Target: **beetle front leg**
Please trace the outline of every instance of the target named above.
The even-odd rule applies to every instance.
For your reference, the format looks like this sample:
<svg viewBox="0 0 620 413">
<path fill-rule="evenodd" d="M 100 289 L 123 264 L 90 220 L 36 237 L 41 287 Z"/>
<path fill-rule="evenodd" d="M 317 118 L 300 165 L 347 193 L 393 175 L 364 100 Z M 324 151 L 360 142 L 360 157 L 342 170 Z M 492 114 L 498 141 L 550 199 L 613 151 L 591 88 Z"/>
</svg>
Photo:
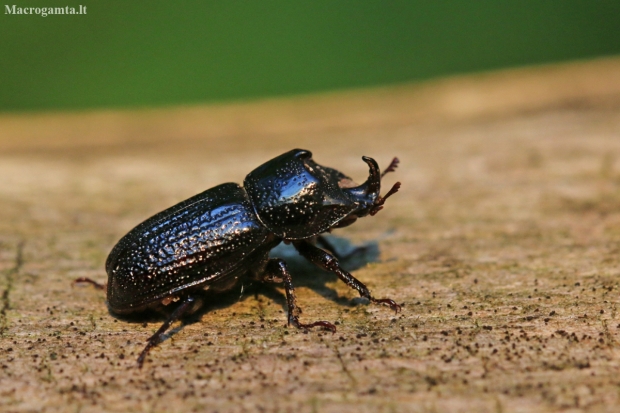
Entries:
<svg viewBox="0 0 620 413">
<path fill-rule="evenodd" d="M 314 327 L 322 327 L 334 333 L 337 329 L 332 323 L 325 321 L 319 321 L 307 324 L 302 324 L 299 320 L 301 309 L 297 306 L 294 287 L 292 282 L 292 278 L 285 262 L 280 259 L 275 258 L 268 260 L 263 273 L 259 276 L 261 281 L 271 283 L 284 283 L 288 309 L 288 324 L 298 328 L 307 329 Z"/>
<path fill-rule="evenodd" d="M 147 344 L 140 354 L 137 360 L 138 367 L 142 368 L 146 356 L 150 350 L 158 344 L 159 344 L 163 335 L 175 321 L 179 320 L 186 314 L 192 311 L 195 306 L 196 301 L 192 296 L 188 296 L 183 299 L 181 303 L 172 313 L 157 331 L 148 339 Z"/>
<path fill-rule="evenodd" d="M 337 259 L 331 254 L 317 247 L 306 241 L 298 241 L 293 244 L 300 254 L 311 262 L 323 269 L 334 273 L 344 282 L 350 287 L 358 291 L 361 297 L 365 297 L 374 303 L 386 305 L 397 313 L 402 308 L 396 302 L 391 299 L 377 299 L 372 296 L 368 288 L 361 282 L 354 277 L 348 272 L 341 268 Z"/>
</svg>

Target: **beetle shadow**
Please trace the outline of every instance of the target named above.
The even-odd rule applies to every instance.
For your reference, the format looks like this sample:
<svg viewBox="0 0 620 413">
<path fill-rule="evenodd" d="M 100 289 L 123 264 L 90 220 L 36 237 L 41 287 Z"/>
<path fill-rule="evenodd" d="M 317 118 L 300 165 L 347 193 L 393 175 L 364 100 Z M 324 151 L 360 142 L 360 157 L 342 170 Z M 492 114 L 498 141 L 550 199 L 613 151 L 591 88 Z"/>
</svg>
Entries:
<svg viewBox="0 0 620 413">
<path fill-rule="evenodd" d="M 282 243 L 270 252 L 270 257 L 283 259 L 287 264 L 288 269 L 292 276 L 294 288 L 307 287 L 324 298 L 343 306 L 353 307 L 358 304 L 359 300 L 367 301 L 361 298 L 353 300 L 339 295 L 335 289 L 328 286 L 328 283 L 341 282 L 334 273 L 323 270 L 300 255 L 293 246 Z M 348 239 L 331 235 L 324 235 L 327 240 L 339 257 L 339 263 L 345 271 L 350 272 L 363 267 L 370 263 L 379 261 L 380 252 L 378 242 L 371 241 L 358 245 L 352 244 Z M 280 304 L 286 309 L 286 296 L 270 285 L 262 284 L 259 288 L 261 293 Z"/>
<path fill-rule="evenodd" d="M 360 297 L 353 299 L 339 295 L 335 289 L 327 285 L 333 282 L 341 282 L 335 274 L 321 269 L 300 255 L 293 246 L 281 243 L 270 252 L 270 258 L 279 258 L 285 261 L 293 279 L 294 288 L 304 287 L 310 289 L 324 298 L 342 306 L 353 307 L 368 300 Z M 233 289 L 224 293 L 212 294 L 208 291 L 203 292 L 205 304 L 195 313 L 184 320 L 187 325 L 198 321 L 209 312 L 225 308 L 256 295 L 262 295 L 283 308 L 285 315 L 288 310 L 286 296 L 281 290 L 281 284 L 270 284 L 249 280 L 244 280 Z M 355 245 L 345 238 L 327 235 L 326 238 L 339 257 L 339 261 L 343 269 L 350 272 L 363 267 L 370 263 L 379 261 L 380 252 L 378 242 L 372 241 L 359 245 Z M 297 301 L 298 306 L 303 307 L 303 302 Z M 286 318 L 281 321 L 286 322 Z"/>
<path fill-rule="evenodd" d="M 333 282 L 341 282 L 335 274 L 321 269 L 301 256 L 293 246 L 281 243 L 270 252 L 270 258 L 279 258 L 285 261 L 293 279 L 294 288 L 304 287 L 312 290 L 324 298 L 343 306 L 353 307 L 367 300 L 362 298 L 351 299 L 340 295 L 335 289 L 327 285 Z M 255 295 L 262 295 L 271 300 L 284 309 L 285 314 L 288 310 L 286 296 L 281 290 L 281 284 L 268 284 L 247 279 L 243 280 L 232 289 L 225 292 L 197 291 L 196 295 L 203 299 L 203 306 L 194 313 L 185 318 L 187 324 L 197 322 L 205 315 L 211 312 L 226 308 Z M 350 272 L 363 267 L 370 263 L 379 261 L 380 252 L 378 242 L 372 241 L 359 245 L 355 245 L 345 238 L 330 235 L 325 236 L 340 257 L 339 261 L 343 269 Z M 297 304 L 303 307 L 303 302 Z"/>
</svg>

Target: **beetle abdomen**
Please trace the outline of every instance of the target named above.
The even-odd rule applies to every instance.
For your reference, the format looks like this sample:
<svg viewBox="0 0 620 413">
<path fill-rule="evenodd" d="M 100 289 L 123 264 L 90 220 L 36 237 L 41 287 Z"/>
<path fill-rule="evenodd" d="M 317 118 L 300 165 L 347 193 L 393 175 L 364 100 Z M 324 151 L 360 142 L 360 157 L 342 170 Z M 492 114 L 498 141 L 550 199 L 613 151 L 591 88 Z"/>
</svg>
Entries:
<svg viewBox="0 0 620 413">
<path fill-rule="evenodd" d="M 245 190 L 236 184 L 226 183 L 208 190 L 176 205 L 144 221 L 119 241 L 110 254 L 106 263 L 106 270 L 108 274 L 108 304 L 113 311 L 124 312 L 142 308 L 178 291 L 221 279 L 245 266 L 258 254 L 265 254 L 265 249 L 275 246 L 268 239 L 274 237 L 257 220 Z"/>
</svg>

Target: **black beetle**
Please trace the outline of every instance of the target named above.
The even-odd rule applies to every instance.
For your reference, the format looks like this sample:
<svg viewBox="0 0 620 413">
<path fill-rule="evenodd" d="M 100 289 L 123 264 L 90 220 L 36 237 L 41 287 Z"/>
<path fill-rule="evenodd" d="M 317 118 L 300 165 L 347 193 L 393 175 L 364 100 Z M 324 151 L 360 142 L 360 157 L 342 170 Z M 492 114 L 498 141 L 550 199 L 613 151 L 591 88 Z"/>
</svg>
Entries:
<svg viewBox="0 0 620 413">
<path fill-rule="evenodd" d="M 398 313 L 400 306 L 391 299 L 375 299 L 366 286 L 341 268 L 333 250 L 328 252 L 314 245 L 318 242 L 328 250 L 332 249 L 320 235 L 333 229 L 350 225 L 359 217 L 376 214 L 389 196 L 398 191 L 401 183 L 396 183 L 384 197 L 380 196 L 380 181 L 384 174 L 394 170 L 399 162 L 396 157 L 382 175 L 374 158 L 363 157 L 370 170 L 369 177 L 363 185 L 355 185 L 351 179 L 335 169 L 324 167 L 314 162 L 310 151 L 294 149 L 263 164 L 248 174 L 242 187 L 234 183 L 226 183 L 207 190 L 161 212 L 141 223 L 122 238 L 111 251 L 106 261 L 108 306 L 112 313 L 125 314 L 162 307 L 176 302 L 176 307 L 156 333 L 149 340 L 137 360 L 140 367 L 149 350 L 156 345 L 173 322 L 197 310 L 202 304 L 196 291 L 207 289 L 219 292 L 232 288 L 240 278 L 248 276 L 259 281 L 284 284 L 288 309 L 288 323 L 300 328 L 323 327 L 334 332 L 336 326 L 324 320 L 303 325 L 299 320 L 300 310 L 296 304 L 291 276 L 284 260 L 268 257 L 269 251 L 281 242 L 292 243 L 302 256 L 323 269 L 333 272 L 350 287 L 372 302 L 388 305 Z"/>
</svg>

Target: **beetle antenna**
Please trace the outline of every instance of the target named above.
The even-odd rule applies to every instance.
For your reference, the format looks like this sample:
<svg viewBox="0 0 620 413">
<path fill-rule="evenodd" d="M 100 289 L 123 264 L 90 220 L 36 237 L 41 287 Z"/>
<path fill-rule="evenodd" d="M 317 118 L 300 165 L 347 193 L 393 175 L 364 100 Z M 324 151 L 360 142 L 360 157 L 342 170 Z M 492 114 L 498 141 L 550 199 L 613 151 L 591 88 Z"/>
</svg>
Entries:
<svg viewBox="0 0 620 413">
<path fill-rule="evenodd" d="M 373 207 L 370 211 L 369 213 L 372 217 L 382 209 L 385 202 L 389 197 L 397 192 L 400 188 L 401 184 L 400 182 L 396 182 L 388 192 L 386 195 L 377 199 Z"/>
<path fill-rule="evenodd" d="M 400 162 L 398 158 L 396 157 L 395 156 L 389 165 L 381 174 L 381 178 L 383 178 L 383 176 L 390 172 L 394 172 L 398 166 L 399 162 Z"/>
</svg>

